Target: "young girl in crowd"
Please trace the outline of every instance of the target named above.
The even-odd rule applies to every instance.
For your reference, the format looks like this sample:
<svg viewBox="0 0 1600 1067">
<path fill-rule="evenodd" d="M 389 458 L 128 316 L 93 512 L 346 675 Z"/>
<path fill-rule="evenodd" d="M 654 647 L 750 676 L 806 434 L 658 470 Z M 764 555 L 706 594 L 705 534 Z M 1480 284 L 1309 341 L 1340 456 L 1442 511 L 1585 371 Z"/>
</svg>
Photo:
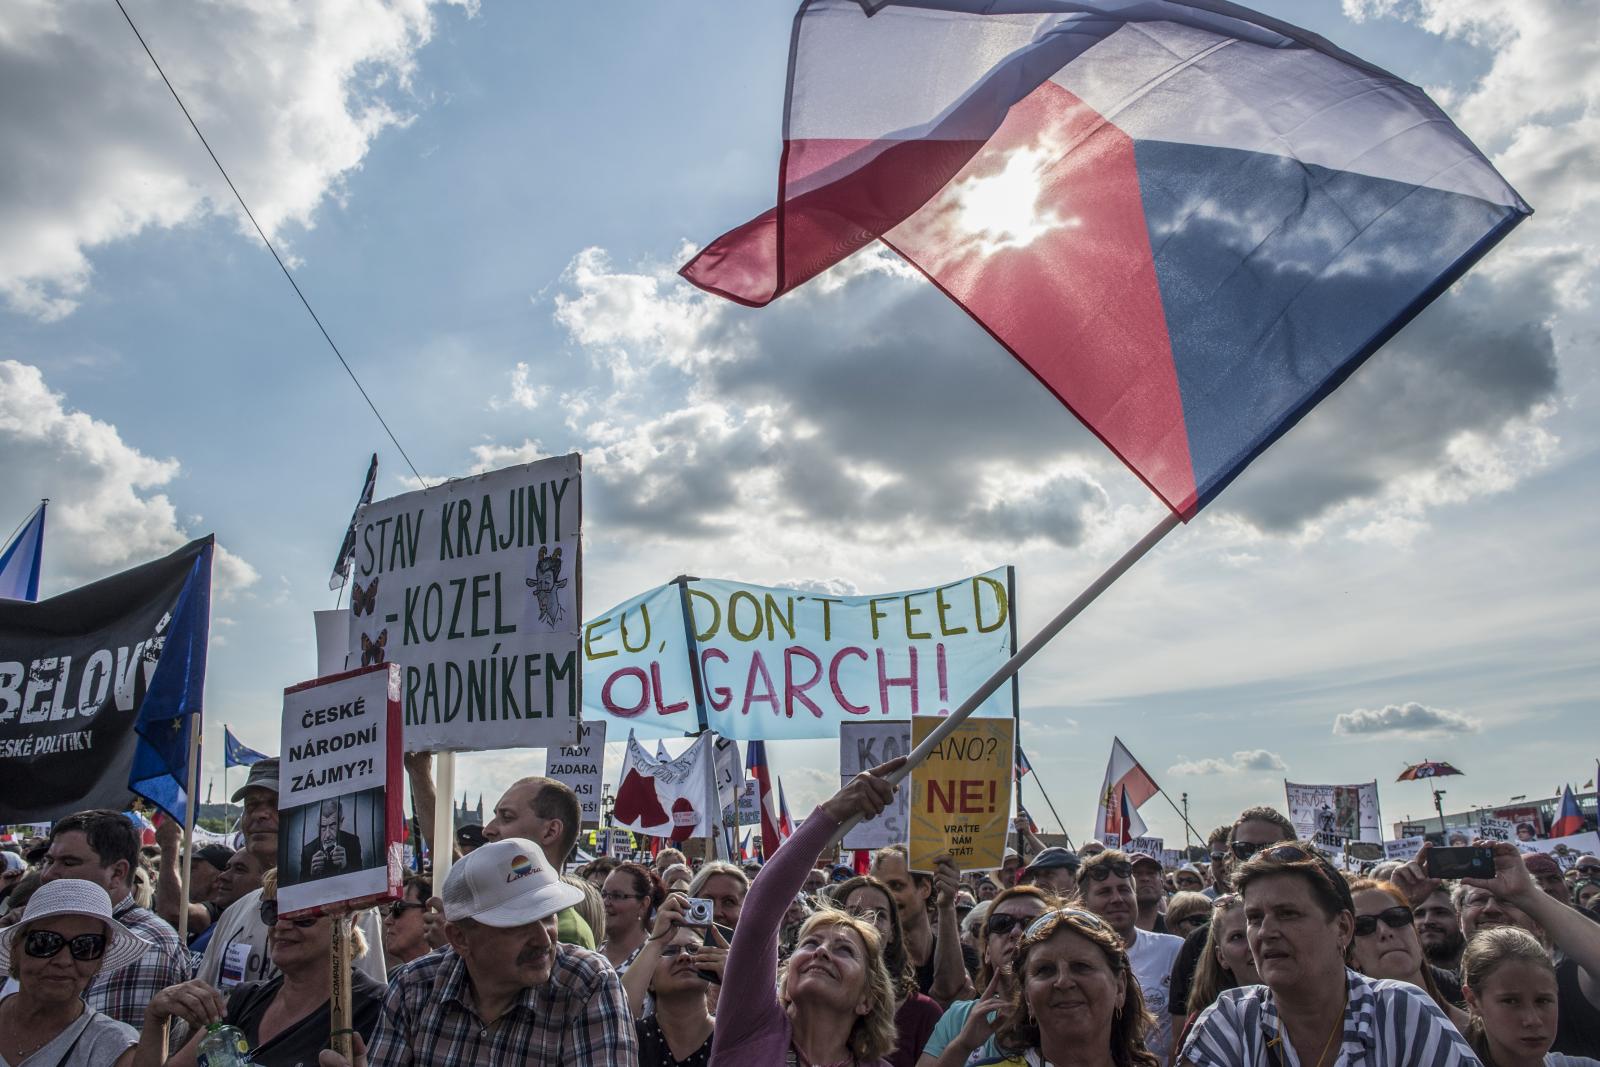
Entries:
<svg viewBox="0 0 1600 1067">
<path fill-rule="evenodd" d="M 1477 933 L 1468 943 L 1460 963 L 1463 988 L 1470 1014 L 1464 1033 L 1484 1067 L 1594 1067 L 1600 1061 L 1550 1052 L 1558 1026 L 1558 990 L 1555 970 L 1543 946 L 1527 932 L 1513 927 L 1496 927 Z"/>
<path fill-rule="evenodd" d="M 1248 941 L 1242 900 L 1238 895 L 1229 893 L 1212 900 L 1212 914 L 1203 948 L 1192 982 L 1186 1007 L 1187 1017 L 1174 1048 L 1181 1048 L 1190 1028 L 1199 1014 L 1213 1003 L 1222 991 L 1240 986 L 1259 984 L 1260 980 Z"/>
</svg>

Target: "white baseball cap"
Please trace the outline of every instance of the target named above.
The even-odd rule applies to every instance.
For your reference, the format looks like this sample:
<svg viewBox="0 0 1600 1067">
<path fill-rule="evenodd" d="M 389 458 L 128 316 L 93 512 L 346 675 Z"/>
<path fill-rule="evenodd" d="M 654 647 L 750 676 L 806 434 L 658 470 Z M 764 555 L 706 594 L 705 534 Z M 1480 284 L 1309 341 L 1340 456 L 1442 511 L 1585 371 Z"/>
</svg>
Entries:
<svg viewBox="0 0 1600 1067">
<path fill-rule="evenodd" d="M 550 866 L 541 848 L 528 839 L 506 838 L 483 845 L 452 865 L 442 892 L 446 921 L 456 922 L 467 918 L 487 926 L 506 929 L 535 922 L 584 901 L 583 891 L 562 881 L 558 873 Z"/>
</svg>

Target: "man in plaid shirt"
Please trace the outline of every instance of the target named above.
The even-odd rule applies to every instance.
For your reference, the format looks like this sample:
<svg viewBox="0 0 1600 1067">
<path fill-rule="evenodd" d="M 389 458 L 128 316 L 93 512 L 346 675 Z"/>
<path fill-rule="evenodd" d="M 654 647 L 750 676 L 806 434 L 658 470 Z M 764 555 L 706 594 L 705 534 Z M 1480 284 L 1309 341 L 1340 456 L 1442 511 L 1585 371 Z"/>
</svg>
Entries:
<svg viewBox="0 0 1600 1067">
<path fill-rule="evenodd" d="M 140 847 L 139 835 L 127 817 L 113 810 L 89 810 L 65 817 L 53 826 L 41 875 L 42 883 L 71 877 L 102 885 L 114 903 L 114 917 L 151 946 L 139 960 L 110 974 L 101 974 L 88 986 L 84 999 L 89 1007 L 136 1028 L 143 1026 L 146 1007 L 153 996 L 165 987 L 189 980 L 191 957 L 172 928 L 150 910 L 135 905 L 129 890 Z"/>
<path fill-rule="evenodd" d="M 557 914 L 582 899 L 581 891 L 563 882 L 534 841 L 509 837 L 477 848 L 451 868 L 442 893 L 449 946 L 414 960 L 393 975 L 369 1054 L 356 1056 L 356 1067 L 443 1067 L 448 1064 L 543 1065 L 566 1067 L 630 1067 L 637 1062 L 637 1040 L 620 980 L 603 955 L 558 941 Z M 339 1057 L 324 1052 L 322 1063 L 344 1066 Z"/>
</svg>

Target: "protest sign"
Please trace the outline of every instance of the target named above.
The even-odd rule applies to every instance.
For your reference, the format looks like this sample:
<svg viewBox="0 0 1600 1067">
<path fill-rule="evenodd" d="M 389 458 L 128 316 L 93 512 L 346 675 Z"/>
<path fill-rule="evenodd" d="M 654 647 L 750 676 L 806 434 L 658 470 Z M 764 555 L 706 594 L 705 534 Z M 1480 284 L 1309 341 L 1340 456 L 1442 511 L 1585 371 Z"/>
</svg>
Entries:
<svg viewBox="0 0 1600 1067">
<path fill-rule="evenodd" d="M 840 768 L 841 784 L 846 784 L 859 773 L 907 753 L 911 749 L 909 719 L 886 722 L 844 722 L 840 724 Z M 847 849 L 875 849 L 908 842 L 909 831 L 910 796 L 907 790 L 899 789 L 888 807 L 879 816 L 857 822 L 844 837 L 840 845 Z"/>
<path fill-rule="evenodd" d="M 1512 820 L 1497 818 L 1492 812 L 1479 812 L 1479 821 L 1478 836 L 1483 839 L 1494 841 L 1510 841 L 1516 839 L 1516 828 Z"/>
<path fill-rule="evenodd" d="M 1382 843 L 1376 782 L 1347 785 L 1313 785 L 1285 782 L 1289 817 L 1299 837 L 1327 847 L 1341 846 L 1348 840 Z"/>
<path fill-rule="evenodd" d="M 1174 870 L 1186 863 L 1186 857 L 1184 851 L 1173 849 L 1163 849 L 1159 858 L 1165 868 Z"/>
<path fill-rule="evenodd" d="M 210 537 L 192 542 L 168 556 L 43 601 L 0 600 L 0 823 L 51 821 L 66 813 L 91 808 L 127 809 L 132 792 L 129 783 L 138 738 L 134 728 L 163 651 L 176 604 L 199 557 L 212 548 Z M 191 692 L 198 693 L 203 682 L 204 656 L 189 663 Z"/>
<path fill-rule="evenodd" d="M 1600 833 L 1589 831 L 1563 837 L 1532 840 L 1518 840 L 1518 847 L 1523 853 L 1540 852 L 1552 856 L 1564 870 L 1573 866 L 1580 855 L 1600 855 Z"/>
<path fill-rule="evenodd" d="M 358 513 L 349 627 L 351 664 L 397 663 L 403 670 L 402 696 L 407 750 L 462 751 L 572 744 L 580 706 L 581 518 L 580 457 L 573 454 L 492 472 L 365 505 Z"/>
<path fill-rule="evenodd" d="M 581 722 L 579 736 L 576 744 L 551 747 L 547 751 L 545 776 L 564 783 L 577 795 L 581 808 L 581 823 L 598 825 L 601 819 L 601 788 L 605 747 L 606 723 L 602 721 L 597 723 Z"/>
<path fill-rule="evenodd" d="M 706 724 L 723 736 L 748 740 L 835 737 L 842 722 L 944 714 L 953 709 L 1012 655 L 1009 568 L 998 569 L 941 586 L 873 596 L 835 597 L 721 580 L 696 580 L 652 589 L 596 617 L 584 627 L 586 718 L 606 716 L 625 721 L 643 737 L 691 733 L 701 724 L 690 663 L 700 671 Z M 1012 686 L 995 692 L 975 713 L 981 716 L 1011 715 Z M 685 625 L 685 601 L 693 624 Z"/>
<path fill-rule="evenodd" d="M 285 690 L 279 780 L 279 910 L 286 915 L 310 912 L 335 904 L 399 898 L 403 868 L 401 799 L 404 791 L 400 698 L 401 674 L 397 664 L 379 664 L 304 683 Z"/>
<path fill-rule="evenodd" d="M 1425 837 L 1427 830 L 1426 823 L 1407 822 L 1398 825 L 1398 838 L 1417 837 Z"/>
<path fill-rule="evenodd" d="M 1389 860 L 1408 860 L 1417 854 L 1425 840 L 1424 836 L 1418 835 L 1384 842 L 1384 859 Z"/>
<path fill-rule="evenodd" d="M 1160 860 L 1164 849 L 1164 839 L 1160 837 L 1142 836 L 1130 839 L 1124 847 L 1124 851 L 1131 854 L 1142 854 Z"/>
<path fill-rule="evenodd" d="M 659 759 L 645 751 L 634 737 L 629 736 L 612 815 L 616 824 L 637 832 L 679 841 L 712 833 L 719 812 L 707 811 L 711 797 L 710 778 L 714 756 L 712 735 L 700 735 L 685 752 L 675 758 Z"/>
<path fill-rule="evenodd" d="M 760 819 L 759 782 L 754 779 L 744 779 L 737 797 L 737 812 L 734 804 L 725 804 L 723 811 L 723 823 L 728 826 L 737 825 L 744 827 L 758 826 Z"/>
<path fill-rule="evenodd" d="M 1512 823 L 1512 838 L 1521 841 L 1530 841 L 1544 836 L 1546 832 L 1546 824 L 1541 809 L 1536 805 L 1523 804 L 1503 806 L 1492 809 L 1493 815 L 1496 819 Z"/>
<path fill-rule="evenodd" d="M 947 853 L 960 870 L 986 870 L 1001 867 L 1008 829 L 1016 722 L 1010 718 L 973 718 L 965 720 L 912 771 L 909 865 L 912 870 L 932 872 L 935 857 Z M 932 733 L 940 720 L 932 715 L 911 719 L 913 746 Z"/>
</svg>

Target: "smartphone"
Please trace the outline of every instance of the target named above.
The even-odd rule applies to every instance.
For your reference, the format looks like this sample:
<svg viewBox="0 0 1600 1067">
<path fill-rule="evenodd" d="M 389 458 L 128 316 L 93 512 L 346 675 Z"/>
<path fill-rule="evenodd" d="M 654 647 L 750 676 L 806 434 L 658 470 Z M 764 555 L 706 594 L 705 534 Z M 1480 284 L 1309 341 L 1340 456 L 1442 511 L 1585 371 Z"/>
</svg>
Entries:
<svg viewBox="0 0 1600 1067">
<path fill-rule="evenodd" d="M 1438 847 L 1430 849 L 1426 858 L 1425 873 L 1429 878 L 1454 879 L 1465 877 L 1487 879 L 1495 876 L 1495 867 L 1492 849 L 1488 847 L 1470 846 Z"/>
</svg>

